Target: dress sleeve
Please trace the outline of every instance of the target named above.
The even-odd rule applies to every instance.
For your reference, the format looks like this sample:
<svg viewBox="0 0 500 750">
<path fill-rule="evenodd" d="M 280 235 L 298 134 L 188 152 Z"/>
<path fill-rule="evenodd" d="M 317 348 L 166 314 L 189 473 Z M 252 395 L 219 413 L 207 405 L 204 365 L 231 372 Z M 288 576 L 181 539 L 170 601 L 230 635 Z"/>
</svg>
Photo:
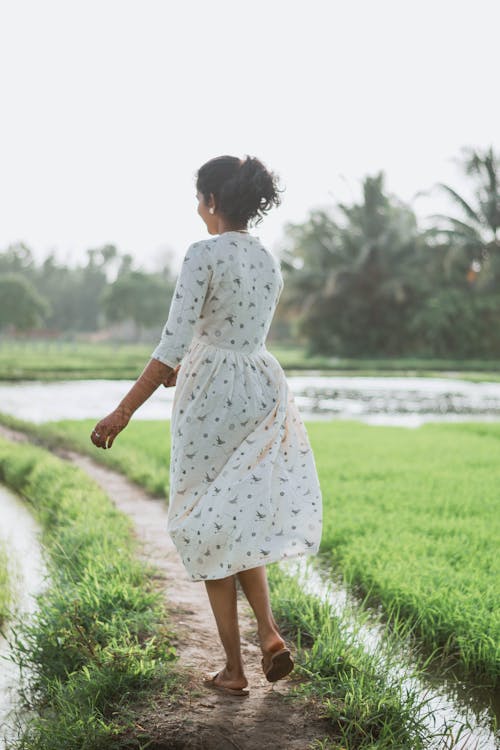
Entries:
<svg viewBox="0 0 500 750">
<path fill-rule="evenodd" d="M 202 241 L 190 245 L 184 257 L 177 280 L 166 323 L 163 329 L 159 343 L 152 353 L 151 358 L 157 359 L 174 368 L 180 363 L 191 342 L 194 331 L 194 326 L 198 319 L 207 295 L 212 274 L 212 269 L 207 250 Z"/>
</svg>

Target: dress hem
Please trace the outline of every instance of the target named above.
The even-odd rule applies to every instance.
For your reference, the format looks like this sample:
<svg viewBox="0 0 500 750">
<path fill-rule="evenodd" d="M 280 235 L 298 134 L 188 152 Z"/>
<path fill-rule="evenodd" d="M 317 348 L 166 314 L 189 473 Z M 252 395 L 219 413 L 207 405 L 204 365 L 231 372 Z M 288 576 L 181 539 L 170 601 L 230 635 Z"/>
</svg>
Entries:
<svg viewBox="0 0 500 750">
<path fill-rule="evenodd" d="M 198 582 L 210 580 L 220 580 L 240 572 L 257 567 L 263 564 L 266 565 L 281 561 L 285 561 L 299 557 L 303 557 L 318 554 L 319 550 L 319 545 L 316 547 L 292 554 L 284 556 L 279 554 L 276 558 L 269 559 L 268 557 L 255 560 L 253 563 L 251 562 L 246 566 L 237 570 L 233 570 L 225 575 L 217 577 L 209 577 L 203 578 L 199 577 L 195 578 L 188 573 L 190 581 L 194 582 Z"/>
</svg>

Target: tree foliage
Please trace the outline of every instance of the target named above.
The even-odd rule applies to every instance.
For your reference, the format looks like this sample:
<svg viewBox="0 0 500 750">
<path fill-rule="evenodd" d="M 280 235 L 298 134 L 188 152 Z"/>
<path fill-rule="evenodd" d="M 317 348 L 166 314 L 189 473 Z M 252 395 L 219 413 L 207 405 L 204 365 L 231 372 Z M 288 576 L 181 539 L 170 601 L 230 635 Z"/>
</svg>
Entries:
<svg viewBox="0 0 500 750">
<path fill-rule="evenodd" d="M 168 307 L 166 303 L 166 294 L 165 283 L 160 276 L 137 271 L 129 271 L 119 276 L 115 282 L 107 287 L 102 298 L 103 308 L 108 320 L 113 321 L 133 320 L 140 331 L 142 326 L 152 326 L 168 316 Z"/>
<path fill-rule="evenodd" d="M 25 330 L 40 325 L 49 313 L 50 307 L 48 301 L 41 296 L 30 281 L 18 272 L 0 273 L 0 328 L 4 329 L 12 327 L 16 330 Z"/>
<path fill-rule="evenodd" d="M 303 224 L 288 224 L 282 258 L 285 286 L 281 304 L 283 313 L 290 320 L 290 331 L 308 344 L 310 353 L 344 356 L 497 356 L 500 352 L 500 245 L 498 234 L 500 212 L 498 160 L 491 149 L 483 154 L 467 151 L 463 170 L 476 180 L 477 206 L 471 206 L 451 188 L 446 189 L 466 216 L 460 219 L 434 214 L 435 226 L 420 231 L 413 209 L 385 191 L 383 173 L 365 179 L 362 186 L 362 201 L 351 205 L 339 204 L 332 211 L 314 210 Z"/>
</svg>

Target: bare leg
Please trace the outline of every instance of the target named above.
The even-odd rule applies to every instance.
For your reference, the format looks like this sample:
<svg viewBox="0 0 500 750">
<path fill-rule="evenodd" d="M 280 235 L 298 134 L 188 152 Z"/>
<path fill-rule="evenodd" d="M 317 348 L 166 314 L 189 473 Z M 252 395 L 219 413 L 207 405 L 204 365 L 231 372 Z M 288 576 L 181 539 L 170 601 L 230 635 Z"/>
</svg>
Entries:
<svg viewBox="0 0 500 750">
<path fill-rule="evenodd" d="M 248 681 L 244 674 L 241 652 L 239 627 L 237 611 L 237 596 L 235 575 L 232 575 L 221 579 L 205 580 L 206 589 L 215 618 L 220 638 L 226 654 L 226 666 L 219 674 L 216 680 L 216 684 L 222 684 L 228 687 L 237 688 L 244 688 L 248 686 Z"/>
<path fill-rule="evenodd" d="M 238 572 L 237 575 L 245 595 L 249 602 L 253 610 L 257 620 L 257 626 L 261 649 L 264 651 L 273 651 L 278 648 L 284 648 L 286 645 L 279 633 L 279 629 L 272 612 L 270 604 L 266 565 L 261 566 Z"/>
</svg>

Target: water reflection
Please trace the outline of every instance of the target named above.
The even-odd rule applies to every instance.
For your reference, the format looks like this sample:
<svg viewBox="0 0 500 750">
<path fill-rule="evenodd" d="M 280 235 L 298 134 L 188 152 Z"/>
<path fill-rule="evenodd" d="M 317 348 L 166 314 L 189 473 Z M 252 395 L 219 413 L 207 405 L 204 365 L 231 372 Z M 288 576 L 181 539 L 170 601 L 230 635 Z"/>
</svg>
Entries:
<svg viewBox="0 0 500 750">
<path fill-rule="evenodd" d="M 288 378 L 297 402 L 303 414 L 312 419 L 316 417 L 325 418 L 357 419 L 372 424 L 391 424 L 415 427 L 428 421 L 456 421 L 467 420 L 472 417 L 476 420 L 500 420 L 500 383 L 489 382 L 477 383 L 456 379 L 417 377 L 348 377 L 314 376 Z"/>
<path fill-rule="evenodd" d="M 315 374 L 286 377 L 303 417 L 308 420 L 355 419 L 368 423 L 414 427 L 429 421 L 461 421 L 465 420 L 490 421 L 500 419 L 500 383 L 487 382 L 475 383 L 457 379 L 417 377 L 386 377 L 336 376 Z M 35 422 L 42 422 L 62 419 L 101 418 L 110 412 L 124 396 L 135 381 L 121 380 L 82 380 L 78 381 L 1 383 L 0 388 L 0 411 Z M 136 413 L 139 419 L 170 419 L 174 389 L 161 386 Z"/>
</svg>

